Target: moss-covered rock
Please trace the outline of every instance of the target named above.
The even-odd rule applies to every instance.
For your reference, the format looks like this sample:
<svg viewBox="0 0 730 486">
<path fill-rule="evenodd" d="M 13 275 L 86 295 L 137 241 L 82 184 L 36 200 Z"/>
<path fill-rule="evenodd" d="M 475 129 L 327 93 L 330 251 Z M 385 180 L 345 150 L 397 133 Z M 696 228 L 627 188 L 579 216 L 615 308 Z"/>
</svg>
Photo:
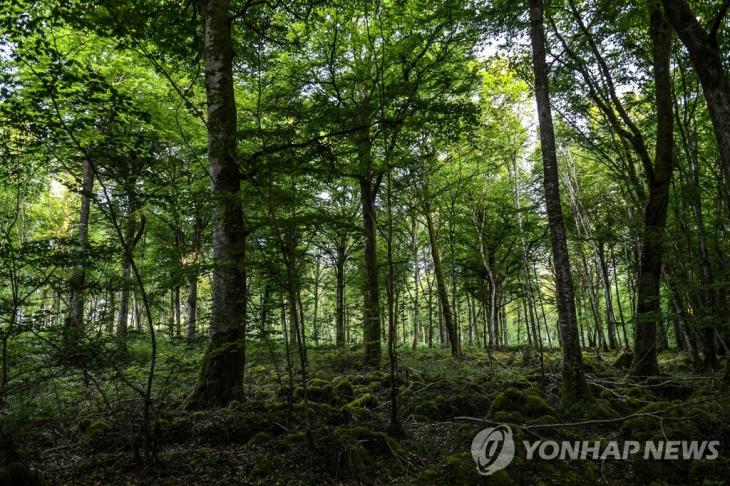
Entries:
<svg viewBox="0 0 730 486">
<path fill-rule="evenodd" d="M 361 413 L 363 409 L 367 410 L 373 408 L 377 405 L 377 401 L 371 393 L 366 393 L 362 395 L 343 406 L 343 410 L 354 414 Z"/>
<path fill-rule="evenodd" d="M 571 406 L 565 411 L 565 415 L 571 419 L 576 420 L 611 420 L 621 417 L 621 414 L 614 409 L 605 401 L 598 399 L 594 400 L 586 400 L 578 402 Z"/>
<path fill-rule="evenodd" d="M 0 486 L 36 486 L 41 484 L 40 480 L 22 463 L 16 461 L 0 467 Z"/>
<path fill-rule="evenodd" d="M 632 367 L 633 359 L 633 353 L 629 352 L 624 352 L 619 355 L 619 357 L 613 362 L 613 366 L 618 369 L 624 370 L 628 370 Z"/>
<path fill-rule="evenodd" d="M 275 424 L 281 419 L 263 410 L 247 411 L 233 411 L 225 409 L 207 411 L 203 418 L 198 417 L 193 420 L 190 429 L 190 436 L 202 443 L 211 444 L 223 444 L 232 443 L 245 444 L 259 432 L 265 432 L 275 434 L 282 432 L 281 428 Z"/>
<path fill-rule="evenodd" d="M 719 485 L 727 484 L 728 478 L 730 478 L 730 459 L 723 457 L 712 460 L 700 460 L 692 461 L 689 466 L 688 484 Z"/>
<path fill-rule="evenodd" d="M 349 381 L 341 380 L 333 384 L 333 390 L 338 400 L 344 402 L 349 402 L 353 400 L 355 396 L 353 386 Z"/>
<path fill-rule="evenodd" d="M 249 440 L 247 444 L 257 446 L 263 447 L 271 442 L 272 438 L 271 434 L 264 432 L 258 432 Z"/>
<path fill-rule="evenodd" d="M 118 436 L 111 425 L 102 421 L 91 421 L 85 428 L 80 439 L 80 443 L 85 447 L 96 452 L 109 449 L 118 444 Z"/>
<path fill-rule="evenodd" d="M 528 392 L 511 386 L 496 395 L 490 406 L 489 413 L 493 418 L 499 411 L 510 412 L 516 412 L 526 418 L 536 418 L 545 415 L 555 415 L 555 410 L 546 401 L 543 397 L 537 395 L 534 391 Z"/>
<path fill-rule="evenodd" d="M 527 420 L 520 412 L 516 411 L 512 411 L 500 410 L 495 413 L 493 417 L 497 422 L 503 423 L 507 423 L 511 425 L 523 425 Z"/>
<path fill-rule="evenodd" d="M 455 386 L 451 389 L 447 388 L 443 389 L 444 393 L 440 393 L 432 398 L 419 397 L 418 393 L 414 393 L 413 397 L 415 403 L 412 409 L 412 414 L 415 418 L 439 421 L 451 420 L 453 417 L 461 415 L 475 415 L 479 416 L 483 415 L 488 405 L 488 401 L 486 397 L 479 393 L 472 386 Z"/>
<path fill-rule="evenodd" d="M 302 456 L 303 463 L 296 466 L 306 468 L 308 473 L 322 474 L 334 481 L 347 481 L 354 480 L 365 482 L 375 470 L 380 470 L 389 462 L 396 461 L 396 457 L 404 455 L 399 443 L 382 432 L 362 427 L 341 427 L 337 428 L 321 427 L 312 431 L 312 435 L 315 439 L 311 447 L 307 442 L 305 433 L 290 434 L 279 441 L 277 449 L 281 452 L 286 451 L 287 455 Z M 256 473 L 260 476 L 270 469 L 261 467 Z"/>
<path fill-rule="evenodd" d="M 476 466 L 469 452 L 465 452 L 445 457 L 440 463 L 433 466 L 424 471 L 417 479 L 416 484 L 444 484 L 475 485 L 488 484 L 497 486 L 502 485 L 506 486 L 516 484 L 510 477 L 506 470 L 501 470 L 486 478 L 478 473 Z"/>
</svg>

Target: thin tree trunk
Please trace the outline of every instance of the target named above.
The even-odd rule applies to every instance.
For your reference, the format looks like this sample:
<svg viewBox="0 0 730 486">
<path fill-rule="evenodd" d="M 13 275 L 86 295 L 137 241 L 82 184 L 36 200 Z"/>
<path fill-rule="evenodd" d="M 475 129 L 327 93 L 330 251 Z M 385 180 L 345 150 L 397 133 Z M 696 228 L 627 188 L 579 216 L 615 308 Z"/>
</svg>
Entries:
<svg viewBox="0 0 730 486">
<path fill-rule="evenodd" d="M 399 394 L 398 390 L 397 371 L 396 336 L 396 306 L 395 286 L 396 282 L 395 269 L 393 258 L 393 240 L 394 236 L 393 229 L 392 198 L 392 178 L 390 170 L 387 175 L 387 216 L 388 220 L 387 229 L 387 267 L 388 265 L 387 288 L 388 324 L 388 350 L 390 366 L 390 414 L 389 433 L 394 436 L 403 436 L 403 430 L 399 418 L 398 403 L 398 398 Z"/>
<path fill-rule="evenodd" d="M 182 331 L 181 306 L 180 293 L 180 287 L 178 284 L 173 290 L 173 303 L 175 315 L 175 335 L 179 337 Z"/>
<path fill-rule="evenodd" d="M 559 324 L 563 347 L 562 391 L 561 399 L 565 405 L 590 397 L 590 393 L 583 370 L 583 362 L 579 342 L 573 287 L 566 235 L 561 206 L 556 147 L 549 95 L 548 68 L 546 61 L 544 26 L 543 21 L 544 9 L 542 0 L 529 0 L 531 28 L 531 39 L 535 80 L 535 92 L 537 105 L 543 163 L 545 199 L 551 233 L 552 253 L 556 276 L 556 296 Z"/>
<path fill-rule="evenodd" d="M 430 205 L 428 201 L 428 195 L 425 195 L 424 210 L 430 242 L 438 293 L 442 311 L 444 323 L 451 347 L 452 356 L 459 357 L 461 352 L 447 293 L 446 283 L 443 275 L 442 264 L 437 241 Z"/>
<path fill-rule="evenodd" d="M 321 266 L 321 260 L 317 257 L 315 264 L 314 286 L 313 293 L 314 301 L 313 305 L 312 334 L 315 346 L 317 346 L 319 341 L 319 323 L 318 319 L 319 309 L 319 289 L 322 269 Z"/>
<path fill-rule="evenodd" d="M 727 13 L 727 5 L 718 13 L 710 32 L 706 31 L 695 16 L 686 0 L 662 0 L 667 17 L 676 32 L 689 53 L 692 63 L 698 75 L 713 126 L 720 156 L 721 167 L 725 177 L 726 183 L 730 184 L 730 81 L 724 69 L 724 57 L 717 40 L 717 33 L 723 18 Z"/>
<path fill-rule="evenodd" d="M 604 297 L 608 335 L 608 345 L 611 350 L 617 350 L 619 346 L 616 330 L 616 319 L 613 307 L 612 295 L 607 263 L 606 261 L 603 242 L 599 241 L 596 245 L 597 250 L 604 293 Z"/>
<path fill-rule="evenodd" d="M 107 326 L 106 333 L 110 335 L 114 334 L 115 329 L 114 328 L 116 314 L 115 313 L 115 290 L 111 289 L 108 292 L 108 315 L 106 316 Z"/>
<path fill-rule="evenodd" d="M 127 338 L 128 324 L 130 289 L 132 285 L 131 274 L 131 255 L 124 251 L 122 257 L 122 281 L 120 295 L 119 313 L 117 325 L 117 337 L 123 346 Z M 125 236 L 126 244 L 132 252 L 136 243 L 136 217 L 135 213 L 136 209 L 136 178 L 130 177 L 126 184 L 127 210 L 127 217 L 125 231 Z"/>
<path fill-rule="evenodd" d="M 672 33 L 669 25 L 658 7 L 653 7 L 651 14 L 651 28 L 653 64 L 655 81 L 657 116 L 657 136 L 654 169 L 647 174 L 649 182 L 649 198 L 645 210 L 645 223 L 643 236 L 638 286 L 634 362 L 633 373 L 637 376 L 650 376 L 658 374 L 657 351 L 656 347 L 657 329 L 661 320 L 660 295 L 659 291 L 662 263 L 664 232 L 666 223 L 670 183 L 674 164 L 673 147 L 673 127 L 672 92 L 670 65 Z"/>
<path fill-rule="evenodd" d="M 615 255 L 613 251 L 613 246 L 610 246 L 610 250 L 612 262 L 613 278 L 616 296 L 616 301 L 619 312 L 620 321 L 623 338 L 624 345 L 625 349 L 629 349 L 629 341 L 627 335 L 625 322 L 625 318 L 622 306 L 618 280 L 618 275 Z"/>
<path fill-rule="evenodd" d="M 197 318 L 198 281 L 197 275 L 191 275 L 188 284 L 188 295 L 186 300 L 187 306 L 187 330 L 186 335 L 188 339 L 192 339 L 196 336 Z"/>
<path fill-rule="evenodd" d="M 89 221 L 91 206 L 91 199 L 93 194 L 94 176 L 93 167 L 91 161 L 86 159 L 83 164 L 81 195 L 81 204 L 79 214 L 79 224 L 77 234 L 77 241 L 78 263 L 74 266 L 69 283 L 69 305 L 64 324 L 64 347 L 71 352 L 75 352 L 77 346 L 84 333 L 84 318 L 86 266 L 88 246 Z"/>
<path fill-rule="evenodd" d="M 412 350 L 416 350 L 420 338 L 419 331 L 420 321 L 419 290 L 419 269 L 417 231 L 417 220 L 414 209 L 411 220 L 411 251 L 413 256 L 414 268 L 414 275 L 413 273 L 414 283 L 413 319 L 413 335 Z"/>
<path fill-rule="evenodd" d="M 697 242 L 700 264 L 700 280 L 702 287 L 701 307 L 703 316 L 706 323 L 703 327 L 703 341 L 705 352 L 705 366 L 709 369 L 715 369 L 717 365 L 717 359 L 715 351 L 715 328 L 710 323 L 715 316 L 719 315 L 717 304 L 719 300 L 717 296 L 710 258 L 705 227 L 705 220 L 702 206 L 699 169 L 699 162 L 697 158 L 697 146 L 691 142 L 691 137 L 687 129 L 687 125 L 681 122 L 677 106 L 675 114 L 680 136 L 689 167 L 689 174 L 685 173 L 681 164 L 679 166 L 683 178 L 690 187 L 688 191 L 696 230 Z"/>
<path fill-rule="evenodd" d="M 426 281 L 428 289 L 428 346 L 429 348 L 433 348 L 433 332 L 434 328 L 433 319 L 433 300 L 432 283 L 432 279 L 427 276 Z"/>
<path fill-rule="evenodd" d="M 345 311 L 344 298 L 345 284 L 344 273 L 346 254 L 345 244 L 341 244 L 337 249 L 337 255 L 335 272 L 336 274 L 336 347 L 342 349 L 345 345 Z"/>
</svg>

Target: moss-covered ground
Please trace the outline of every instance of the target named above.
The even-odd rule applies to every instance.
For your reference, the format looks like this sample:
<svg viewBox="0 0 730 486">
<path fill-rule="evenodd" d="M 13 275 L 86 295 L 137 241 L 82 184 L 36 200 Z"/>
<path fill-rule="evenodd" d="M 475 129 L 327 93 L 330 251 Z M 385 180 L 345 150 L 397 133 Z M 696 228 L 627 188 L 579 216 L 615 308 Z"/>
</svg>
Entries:
<svg viewBox="0 0 730 486">
<path fill-rule="evenodd" d="M 123 381 L 142 382 L 147 369 L 145 344 L 133 342 L 123 370 L 115 369 L 93 376 L 77 371 L 45 379 L 10 405 L 14 413 L 6 418 L 5 429 L 12 432 L 21 460 L 45 484 L 558 484 L 723 484 L 730 479 L 730 393 L 721 376 L 692 371 L 684 354 L 668 353 L 659 356 L 663 377 L 639 384 L 629 379 L 626 370 L 612 365 L 619 355 L 584 354 L 594 401 L 565 408 L 560 407 L 560 353 L 547 351 L 543 368 L 535 356 L 527 356 L 520 350 L 492 352 L 491 358 L 479 349 L 468 350 L 464 358 L 455 362 L 444 349 L 400 353 L 398 384 L 403 437 L 389 437 L 390 377 L 385 371 L 362 368 L 359 350 L 309 349 L 307 400 L 298 372 L 290 384 L 284 350 L 251 343 L 246 370 L 246 400 L 216 410 L 184 411 L 183 403 L 194 382 L 203 343 L 161 342 L 158 373 L 155 380 L 151 433 L 156 458 L 145 465 L 138 432 L 142 400 Z M 488 478 L 478 475 L 469 451 L 474 434 L 492 422 L 511 424 L 518 444 L 522 439 L 589 440 L 720 440 L 721 456 L 714 461 L 577 460 L 527 460 L 519 445 L 512 465 Z M 22 468 L 0 470 L 0 484 L 21 484 Z"/>
</svg>

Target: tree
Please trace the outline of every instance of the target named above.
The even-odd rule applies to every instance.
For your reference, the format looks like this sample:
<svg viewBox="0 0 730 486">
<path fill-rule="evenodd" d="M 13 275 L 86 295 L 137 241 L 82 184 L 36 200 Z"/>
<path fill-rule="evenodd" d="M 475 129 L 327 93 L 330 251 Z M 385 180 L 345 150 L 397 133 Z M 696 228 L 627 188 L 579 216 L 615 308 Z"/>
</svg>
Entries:
<svg viewBox="0 0 730 486">
<path fill-rule="evenodd" d="M 651 2 L 650 27 L 652 42 L 652 55 L 655 83 L 657 114 L 657 137 L 654 168 L 648 172 L 649 184 L 649 198 L 645 211 L 645 222 L 639 274 L 636 330 L 635 337 L 633 373 L 639 376 L 649 376 L 659 374 L 656 353 L 656 331 L 661 320 L 660 294 L 659 290 L 661 275 L 664 233 L 666 222 L 670 184 L 674 165 L 674 138 L 670 60 L 672 36 L 668 23 L 656 2 Z"/>
<path fill-rule="evenodd" d="M 543 166 L 545 199 L 551 235 L 553 264 L 556 276 L 556 295 L 560 337 L 563 348 L 563 363 L 561 393 L 561 399 L 566 405 L 591 397 L 584 374 L 582 357 L 578 337 L 578 329 L 570 264 L 561 204 L 555 137 L 550 102 L 548 72 L 548 67 L 546 62 L 544 24 L 544 6 L 542 0 L 530 0 L 530 33 L 535 83 L 534 87 L 537 105 Z"/>
<path fill-rule="evenodd" d="M 730 8 L 730 2 L 724 0 L 712 21 L 709 32 L 703 28 L 686 0 L 662 0 L 666 15 L 677 34 L 687 49 L 694 67 L 698 74 L 713 126 L 721 163 L 727 185 L 730 184 L 730 81 L 724 67 L 723 55 L 718 42 L 718 35 L 724 19 L 727 15 Z"/>
<path fill-rule="evenodd" d="M 245 281 L 245 230 L 240 192 L 241 176 L 236 157 L 236 110 L 233 83 L 233 52 L 228 0 L 208 0 L 201 3 L 204 42 L 205 82 L 208 107 L 208 158 L 211 181 L 211 192 L 214 200 L 213 215 L 213 254 L 214 260 L 210 340 L 203 361 L 199 380 L 187 403 L 191 407 L 221 406 L 241 397 L 245 354 L 245 335 L 244 314 L 246 294 Z"/>
</svg>

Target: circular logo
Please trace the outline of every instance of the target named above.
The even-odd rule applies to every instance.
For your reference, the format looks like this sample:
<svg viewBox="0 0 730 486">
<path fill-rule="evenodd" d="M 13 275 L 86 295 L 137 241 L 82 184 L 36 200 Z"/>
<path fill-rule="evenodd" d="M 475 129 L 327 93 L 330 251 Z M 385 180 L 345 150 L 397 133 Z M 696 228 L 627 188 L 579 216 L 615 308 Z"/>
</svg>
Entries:
<svg viewBox="0 0 730 486">
<path fill-rule="evenodd" d="M 487 428 L 482 430 L 474 437 L 471 447 L 471 453 L 477 467 L 479 474 L 487 476 L 493 474 L 509 465 L 513 459 L 515 454 L 515 448 L 511 428 L 507 425 L 499 425 L 501 426 Z"/>
</svg>

